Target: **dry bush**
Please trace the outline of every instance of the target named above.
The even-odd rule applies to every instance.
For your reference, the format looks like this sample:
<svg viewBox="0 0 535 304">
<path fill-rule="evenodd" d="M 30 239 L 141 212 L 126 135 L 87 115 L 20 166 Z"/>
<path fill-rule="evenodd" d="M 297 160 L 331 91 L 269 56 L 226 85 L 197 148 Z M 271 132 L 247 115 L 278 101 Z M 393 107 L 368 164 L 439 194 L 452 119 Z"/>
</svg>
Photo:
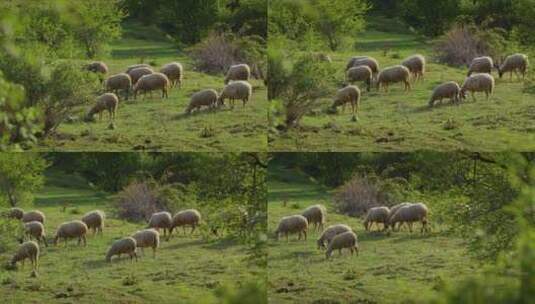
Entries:
<svg viewBox="0 0 535 304">
<path fill-rule="evenodd" d="M 119 218 L 126 219 L 132 221 L 141 221 L 149 219 L 152 213 L 162 210 L 162 205 L 159 201 L 157 192 L 152 184 L 145 182 L 136 182 L 127 186 L 119 193 L 115 204 L 117 209 L 117 214 Z"/>
</svg>

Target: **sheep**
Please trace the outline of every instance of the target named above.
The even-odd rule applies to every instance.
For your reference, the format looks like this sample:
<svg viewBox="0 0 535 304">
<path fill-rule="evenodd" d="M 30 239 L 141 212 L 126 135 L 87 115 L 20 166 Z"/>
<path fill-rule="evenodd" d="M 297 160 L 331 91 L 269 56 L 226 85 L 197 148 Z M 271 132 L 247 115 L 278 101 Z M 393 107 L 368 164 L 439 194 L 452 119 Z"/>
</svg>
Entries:
<svg viewBox="0 0 535 304">
<path fill-rule="evenodd" d="M 154 229 L 144 229 L 146 230 L 141 230 L 134 233 L 131 237 L 135 239 L 137 247 L 141 248 L 142 252 L 144 247 L 152 247 L 153 251 L 153 256 L 155 259 L 156 253 L 156 251 L 159 246 L 160 242 L 160 239 L 159 232 Z"/>
<path fill-rule="evenodd" d="M 115 119 L 119 103 L 119 99 L 116 94 L 112 93 L 105 93 L 97 98 L 96 102 L 92 108 L 88 112 L 86 116 L 86 121 L 92 121 L 94 114 L 99 114 L 99 121 L 102 121 L 103 111 L 108 111 L 109 115 L 109 120 L 111 121 Z"/>
<path fill-rule="evenodd" d="M 104 85 L 106 92 L 112 92 L 116 94 L 119 94 L 119 90 L 124 90 L 126 95 L 126 100 L 128 100 L 129 92 L 130 89 L 132 85 L 132 80 L 129 74 L 124 73 L 120 73 L 120 74 L 113 75 L 109 77 L 109 78 L 105 80 Z"/>
<path fill-rule="evenodd" d="M 15 207 L 10 209 L 9 210 L 7 213 L 7 217 L 10 218 L 21 220 L 24 214 L 24 210 L 20 208 Z"/>
<path fill-rule="evenodd" d="M 388 92 L 388 87 L 390 83 L 403 82 L 405 91 L 411 90 L 411 86 L 409 81 L 410 77 L 410 73 L 409 69 L 404 66 L 400 65 L 390 67 L 386 68 L 380 72 L 377 78 L 376 86 L 378 92 L 382 84 L 384 87 L 386 92 Z"/>
<path fill-rule="evenodd" d="M 135 239 L 131 237 L 125 237 L 127 238 L 120 239 L 114 242 L 108 250 L 106 256 L 106 261 L 111 263 L 111 260 L 114 255 L 118 255 L 118 258 L 120 258 L 121 254 L 128 254 L 132 262 L 134 257 L 137 263 L 137 257 L 136 250 L 137 244 Z"/>
<path fill-rule="evenodd" d="M 359 66 L 353 67 L 347 70 L 346 74 L 346 78 L 347 82 L 352 83 L 356 82 L 357 81 L 363 81 L 366 83 L 368 93 L 370 89 L 372 78 L 372 71 L 368 66 L 362 65 L 364 66 Z"/>
<path fill-rule="evenodd" d="M 142 76 L 147 75 L 153 74 L 154 72 L 151 68 L 147 67 L 138 67 L 127 72 L 127 73 L 131 78 L 131 84 L 134 85 L 137 83 Z"/>
<path fill-rule="evenodd" d="M 133 64 L 135 65 L 128 66 L 125 72 L 125 73 L 129 74 L 129 72 L 135 69 L 140 68 L 147 68 L 152 69 L 152 66 L 148 64 Z"/>
<path fill-rule="evenodd" d="M 418 54 L 408 57 L 400 64 L 408 68 L 410 72 L 413 76 L 414 81 L 417 81 L 419 79 L 423 80 L 425 69 L 426 64 L 425 57 L 419 54 Z"/>
<path fill-rule="evenodd" d="M 249 65 L 245 64 L 239 64 L 235 65 L 232 65 L 228 70 L 223 83 L 228 84 L 231 80 L 235 81 L 237 80 L 248 81 L 250 77 L 251 71 Z"/>
<path fill-rule="evenodd" d="M 333 250 L 338 250 L 340 255 L 343 248 L 349 248 L 353 256 L 354 251 L 358 255 L 359 250 L 357 240 L 357 236 L 354 232 L 350 231 L 346 231 L 335 236 L 332 240 L 328 245 L 327 250 L 325 254 L 327 259 L 331 258 Z"/>
<path fill-rule="evenodd" d="M 343 110 L 341 111 L 345 112 L 345 107 L 347 103 L 350 103 L 351 105 L 353 117 L 356 121 L 357 118 L 359 105 L 360 101 L 361 93 L 358 87 L 353 85 L 349 85 L 337 91 L 337 93 L 333 100 L 331 107 L 334 111 L 338 106 L 342 105 Z"/>
<path fill-rule="evenodd" d="M 190 101 L 189 105 L 185 111 L 186 114 L 190 114 L 194 109 L 200 110 L 201 106 L 206 106 L 210 108 L 214 108 L 217 104 L 218 94 L 215 90 L 211 89 L 207 89 L 198 92 L 192 95 Z"/>
<path fill-rule="evenodd" d="M 408 223 L 410 232 L 412 232 L 412 224 L 417 221 L 421 222 L 422 226 L 421 231 L 422 233 L 428 229 L 427 225 L 428 223 L 427 219 L 428 209 L 426 205 L 422 203 L 417 203 L 408 205 L 399 208 L 394 215 L 390 217 L 389 224 L 394 232 L 395 226 L 398 222 L 399 224 Z"/>
<path fill-rule="evenodd" d="M 168 89 L 170 85 L 170 81 L 164 73 L 155 73 L 142 76 L 134 86 L 133 90 L 134 92 L 134 99 L 136 99 L 138 91 L 143 91 L 144 95 L 148 91 L 150 92 L 154 90 L 162 90 L 162 98 L 168 98 Z"/>
<path fill-rule="evenodd" d="M 32 221 L 24 224 L 24 231 L 25 235 L 29 237 L 30 241 L 32 237 L 36 239 L 39 243 L 41 240 L 44 244 L 46 248 L 47 247 L 47 243 L 45 235 L 45 230 L 44 226 L 41 222 L 37 221 Z"/>
<path fill-rule="evenodd" d="M 325 248 L 325 243 L 329 244 L 334 237 L 339 234 L 348 231 L 352 231 L 352 229 L 348 226 L 344 224 L 335 224 L 329 226 L 323 231 L 321 235 L 318 239 L 317 241 L 318 249 L 323 248 Z"/>
<path fill-rule="evenodd" d="M 518 70 L 522 75 L 523 80 L 526 74 L 527 69 L 529 64 L 527 56 L 524 54 L 517 53 L 506 57 L 505 61 L 500 65 L 495 65 L 496 69 L 498 70 L 499 76 L 501 79 L 504 73 L 510 72 L 510 80 L 512 80 L 512 75 L 514 71 L 519 79 Z"/>
<path fill-rule="evenodd" d="M 298 240 L 300 240 L 303 233 L 305 242 L 307 238 L 308 221 L 304 216 L 300 215 L 294 215 L 290 216 L 286 216 L 281 219 L 275 232 L 278 241 L 280 234 L 284 234 L 288 242 L 288 235 L 294 233 L 298 233 Z"/>
<path fill-rule="evenodd" d="M 314 224 L 314 230 L 319 229 L 323 230 L 323 226 L 326 221 L 326 209 L 323 205 L 318 204 L 310 206 L 303 211 L 302 215 L 306 218 L 309 225 Z"/>
<path fill-rule="evenodd" d="M 63 238 L 65 242 L 65 246 L 67 246 L 67 240 L 70 238 L 78 238 L 78 245 L 80 245 L 82 240 L 86 247 L 86 236 L 88 229 L 87 225 L 83 222 L 79 220 L 73 220 L 73 221 L 62 223 L 58 228 L 55 235 L 54 240 L 54 245 L 57 245 L 59 238 Z"/>
<path fill-rule="evenodd" d="M 371 69 L 372 73 L 372 80 L 376 80 L 377 76 L 379 72 L 379 64 L 377 60 L 375 58 L 366 56 L 356 56 L 358 57 L 353 57 L 348 63 L 346 67 L 346 71 L 352 67 L 361 66 L 367 66 Z"/>
<path fill-rule="evenodd" d="M 383 231 L 387 229 L 388 227 L 388 219 L 390 211 L 388 207 L 387 207 L 381 206 L 383 207 L 375 207 L 368 210 L 367 214 L 363 223 L 364 226 L 366 231 L 370 230 L 374 223 L 375 223 L 378 227 L 379 223 L 383 223 Z"/>
<path fill-rule="evenodd" d="M 22 222 L 25 223 L 33 221 L 37 221 L 43 223 L 41 224 L 45 224 L 45 216 L 42 212 L 37 210 L 32 210 L 34 211 L 29 211 L 24 213 L 22 217 Z"/>
<path fill-rule="evenodd" d="M 107 74 L 108 70 L 108 69 L 107 65 L 103 62 L 99 61 L 89 63 L 86 67 L 87 69 L 88 70 L 95 73 Z"/>
<path fill-rule="evenodd" d="M 180 89 L 182 82 L 182 81 L 184 74 L 183 67 L 180 63 L 176 62 L 172 62 L 163 66 L 160 70 L 160 72 L 166 75 L 170 81 L 171 83 L 171 87 L 175 87 L 177 83 Z"/>
<path fill-rule="evenodd" d="M 444 98 L 450 98 L 451 103 L 460 102 L 460 87 L 458 83 L 453 81 L 449 81 L 439 85 L 434 89 L 430 99 L 428 103 L 429 107 L 433 107 L 436 100 L 439 100 L 441 104 Z"/>
<path fill-rule="evenodd" d="M 172 226 L 172 218 L 171 213 L 164 211 L 161 212 L 153 213 L 149 221 L 147 229 L 148 228 L 155 228 L 158 232 L 160 228 L 163 229 L 164 233 L 164 238 L 167 234 L 168 231 L 170 235 L 170 230 Z"/>
<path fill-rule="evenodd" d="M 395 205 L 391 207 L 390 206 L 390 210 L 388 218 L 388 222 L 389 224 L 392 217 L 397 211 L 398 209 L 402 207 L 411 205 L 412 203 L 407 202 L 403 202 Z M 398 227 L 401 228 L 401 225 Z"/>
<path fill-rule="evenodd" d="M 37 243 L 33 241 L 27 241 L 20 245 L 17 251 L 13 256 L 11 260 L 11 264 L 14 268 L 17 262 L 22 261 L 22 268 L 24 265 L 25 259 L 29 259 L 32 264 L 32 268 L 34 272 L 38 269 L 40 249 Z"/>
<path fill-rule="evenodd" d="M 466 99 L 466 92 L 470 90 L 473 100 L 476 101 L 475 92 L 485 92 L 487 101 L 492 94 L 495 86 L 495 81 L 491 74 L 482 73 L 480 74 L 475 74 L 471 76 L 466 78 L 461 88 L 460 92 L 460 96 L 461 100 Z"/>
<path fill-rule="evenodd" d="M 190 234 L 192 234 L 197 226 L 201 220 L 201 216 L 200 212 L 194 209 L 188 209 L 180 211 L 173 216 L 171 225 L 170 227 L 169 236 L 171 235 L 175 227 L 179 227 L 182 226 L 184 234 L 187 234 L 185 229 L 187 225 L 192 227 Z"/>
<path fill-rule="evenodd" d="M 218 98 L 218 104 L 223 106 L 225 99 L 229 99 L 232 107 L 234 107 L 234 103 L 236 99 L 242 100 L 244 106 L 248 102 L 252 95 L 252 86 L 246 81 L 235 81 L 225 86 Z"/>
<path fill-rule="evenodd" d="M 95 210 L 87 213 L 83 216 L 81 220 L 87 225 L 88 229 L 91 229 L 93 232 L 93 234 L 100 233 L 102 236 L 104 224 L 105 214 L 104 212 L 99 210 Z"/>
<path fill-rule="evenodd" d="M 491 74 L 491 71 L 494 65 L 493 66 L 493 61 L 491 57 L 485 56 L 484 57 L 480 57 L 474 58 L 469 66 L 469 70 L 466 77 L 470 77 L 473 73 L 486 73 Z"/>
</svg>

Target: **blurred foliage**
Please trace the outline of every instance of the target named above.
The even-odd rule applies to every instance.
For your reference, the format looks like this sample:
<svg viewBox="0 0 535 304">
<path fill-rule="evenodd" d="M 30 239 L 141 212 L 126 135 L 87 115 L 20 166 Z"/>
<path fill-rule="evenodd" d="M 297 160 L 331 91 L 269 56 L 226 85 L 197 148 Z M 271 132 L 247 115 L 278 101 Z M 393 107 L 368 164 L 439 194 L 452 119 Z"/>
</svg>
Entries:
<svg viewBox="0 0 535 304">
<path fill-rule="evenodd" d="M 31 153 L 18 153 L 14 152 L 10 153 L 0 153 L 0 205 L 8 205 L 12 207 L 32 203 L 33 199 L 33 193 L 41 188 L 44 182 L 43 172 L 47 166 L 47 162 L 38 155 Z"/>
<path fill-rule="evenodd" d="M 267 296 L 267 292 L 264 284 L 256 282 L 249 282 L 238 288 L 233 288 L 225 286 L 219 287 L 214 293 L 218 299 L 217 303 L 226 304 L 268 304 Z"/>
<path fill-rule="evenodd" d="M 425 35 L 433 37 L 437 36 L 445 32 L 453 22 L 460 12 L 460 4 L 461 0 L 437 0 L 430 2 L 426 0 L 403 0 L 400 6 L 400 10 L 403 20 L 409 25 L 419 30 Z"/>
<path fill-rule="evenodd" d="M 23 229 L 21 224 L 19 220 L 13 219 L 8 218 L 4 216 L 0 216 L 0 235 L 3 237 L 0 237 L 0 254 L 11 251 L 16 247 L 17 241 L 23 234 Z"/>
</svg>

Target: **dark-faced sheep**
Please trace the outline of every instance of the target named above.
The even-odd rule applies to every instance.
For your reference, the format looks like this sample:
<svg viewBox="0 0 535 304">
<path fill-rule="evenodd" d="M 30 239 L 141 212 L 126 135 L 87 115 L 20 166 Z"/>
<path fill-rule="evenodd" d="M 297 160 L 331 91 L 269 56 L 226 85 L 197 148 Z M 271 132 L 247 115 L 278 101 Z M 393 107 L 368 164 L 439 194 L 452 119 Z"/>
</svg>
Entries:
<svg viewBox="0 0 535 304">
<path fill-rule="evenodd" d="M 345 107 L 347 103 L 351 104 L 352 111 L 353 117 L 356 121 L 358 118 L 358 110 L 360 102 L 361 93 L 358 87 L 353 85 L 349 85 L 339 90 L 338 90 L 336 95 L 333 99 L 333 102 L 331 106 L 332 109 L 336 109 L 337 107 L 342 106 L 342 112 L 345 112 Z"/>
<path fill-rule="evenodd" d="M 106 261 L 110 263 L 112 258 L 115 254 L 120 259 L 121 254 L 128 254 L 132 262 L 134 257 L 137 263 L 137 257 L 136 250 L 137 244 L 135 239 L 131 237 L 127 237 L 122 239 L 115 241 L 108 250 L 106 256 Z"/>
<path fill-rule="evenodd" d="M 402 65 L 399 65 L 386 68 L 379 73 L 376 86 L 378 92 L 382 85 L 387 93 L 388 91 L 389 84 L 401 82 L 404 84 L 404 91 L 410 91 L 411 87 L 409 79 L 410 79 L 410 73 L 409 69 Z"/>
<path fill-rule="evenodd" d="M 250 99 L 252 95 L 252 86 L 246 81 L 235 81 L 225 86 L 218 98 L 218 105 L 224 105 L 225 99 L 229 99 L 232 107 L 234 107 L 235 100 L 242 100 L 244 107 Z"/>
<path fill-rule="evenodd" d="M 24 214 L 24 210 L 20 208 L 15 207 L 10 209 L 9 209 L 7 213 L 7 217 L 10 218 L 21 220 Z"/>
<path fill-rule="evenodd" d="M 466 79 L 463 84 L 460 91 L 460 95 L 461 99 L 466 99 L 466 92 L 471 92 L 472 97 L 474 102 L 476 101 L 475 94 L 477 92 L 484 92 L 486 95 L 486 99 L 488 100 L 490 95 L 492 95 L 495 86 L 495 82 L 493 77 L 489 74 L 484 73 L 482 74 L 474 74 Z"/>
<path fill-rule="evenodd" d="M 425 57 L 419 54 L 418 54 L 408 57 L 400 64 L 408 68 L 413 77 L 413 80 L 416 81 L 420 79 L 423 80 L 423 79 L 425 72 L 425 68 L 426 64 Z"/>
<path fill-rule="evenodd" d="M 372 70 L 367 66 L 356 66 L 358 67 L 353 67 L 346 71 L 346 79 L 348 83 L 354 83 L 358 81 L 364 81 L 366 84 L 368 93 L 370 90 L 372 78 Z"/>
<path fill-rule="evenodd" d="M 346 248 L 350 249 L 352 256 L 356 252 L 357 256 L 359 250 L 357 240 L 357 235 L 351 231 L 347 231 L 336 235 L 328 245 L 327 250 L 325 254 L 327 259 L 331 258 L 333 250 L 338 250 L 340 256 L 342 249 Z"/>
<path fill-rule="evenodd" d="M 237 80 L 248 81 L 249 79 L 251 74 L 251 70 L 248 64 L 238 64 L 236 65 L 232 65 L 228 70 L 225 77 L 224 82 L 226 84 L 227 84 L 231 81 L 239 81 Z"/>
<path fill-rule="evenodd" d="M 308 223 L 309 226 L 314 225 L 314 230 L 322 230 L 324 225 L 326 222 L 326 213 L 327 213 L 326 209 L 323 205 L 317 204 L 315 205 L 310 206 L 303 211 L 302 216 L 303 216 L 307 219 Z"/>
<path fill-rule="evenodd" d="M 45 224 L 45 216 L 43 212 L 36 210 L 32 210 L 34 211 L 29 211 L 24 213 L 22 218 L 22 222 L 24 223 L 33 221 L 37 221 L 43 223 L 41 224 Z"/>
<path fill-rule="evenodd" d="M 523 80 L 526 74 L 529 63 L 528 61 L 528 57 L 524 54 L 517 53 L 506 57 L 505 61 L 500 65 L 495 66 L 498 71 L 500 79 L 503 75 L 508 72 L 510 73 L 510 80 L 512 80 L 513 71 L 520 79 L 519 71 L 522 75 Z"/>
<path fill-rule="evenodd" d="M 100 122 L 102 120 L 102 116 L 104 111 L 108 111 L 109 117 L 110 122 L 115 119 L 119 103 L 119 99 L 116 94 L 112 93 L 105 93 L 97 98 L 95 105 L 89 110 L 86 116 L 86 120 L 89 121 L 93 120 L 93 116 L 98 113 Z"/>
<path fill-rule="evenodd" d="M 133 90 L 134 92 L 134 99 L 136 99 L 138 91 L 143 92 L 145 98 L 146 92 L 151 92 L 155 90 L 162 90 L 162 98 L 168 98 L 168 91 L 170 84 L 170 82 L 166 75 L 162 73 L 155 73 L 142 76 L 134 86 Z"/>
<path fill-rule="evenodd" d="M 175 227 L 183 227 L 184 236 L 186 233 L 186 226 L 191 226 L 191 230 L 190 234 L 193 234 L 196 228 L 199 224 L 201 220 L 201 216 L 200 212 L 194 209 L 189 209 L 180 211 L 173 216 L 172 222 L 170 230 L 170 236 Z"/>
<path fill-rule="evenodd" d="M 184 113 L 190 114 L 194 109 L 200 110 L 204 106 L 211 108 L 215 108 L 217 104 L 218 94 L 215 90 L 211 89 L 207 89 L 196 93 L 191 96 L 190 103 Z"/>
<path fill-rule="evenodd" d="M 278 241 L 281 235 L 285 235 L 288 242 L 289 241 L 288 236 L 290 234 L 298 234 L 298 240 L 300 240 L 303 234 L 305 240 L 307 239 L 307 235 L 308 223 L 307 219 L 301 215 L 294 215 L 290 216 L 286 216 L 281 219 L 275 232 Z"/>
<path fill-rule="evenodd" d="M 119 74 L 113 75 L 109 77 L 109 78 L 105 80 L 104 85 L 106 92 L 112 92 L 116 94 L 117 95 L 119 94 L 119 90 L 123 90 L 125 93 L 125 99 L 128 100 L 129 92 L 131 88 L 132 84 L 132 81 L 131 76 L 125 73 L 121 73 Z"/>
<path fill-rule="evenodd" d="M 157 256 L 156 255 L 156 251 L 159 246 L 160 242 L 160 239 L 159 232 L 154 229 L 147 229 L 139 231 L 138 231 L 131 236 L 136 240 L 136 246 L 141 249 L 141 250 L 144 255 L 144 251 L 143 253 L 145 247 L 151 247 L 153 250 L 153 257 Z"/>
<path fill-rule="evenodd" d="M 333 224 L 335 225 L 331 225 L 324 230 L 321 235 L 318 239 L 317 241 L 318 249 L 325 248 L 325 243 L 329 244 L 332 239 L 337 235 L 344 232 L 351 231 L 353 230 L 348 226 L 344 224 Z"/>
<path fill-rule="evenodd" d="M 132 85 L 135 85 L 138 81 L 139 79 L 145 75 L 149 75 L 154 73 L 154 72 L 151 68 L 147 67 L 140 67 L 131 70 L 128 72 L 126 73 L 131 77 L 131 81 Z"/>
<path fill-rule="evenodd" d="M 428 209 L 426 205 L 422 203 L 415 203 L 399 208 L 396 212 L 390 219 L 390 225 L 395 232 L 395 227 L 397 223 L 404 224 L 402 223 L 407 223 L 409 227 L 410 232 L 412 232 L 412 226 L 414 222 L 421 222 L 422 225 L 421 232 L 427 231 L 428 229 L 427 225 L 428 223 L 427 217 L 428 213 Z"/>
<path fill-rule="evenodd" d="M 374 223 L 376 224 L 376 227 L 379 227 L 379 223 L 383 223 L 383 231 L 387 229 L 388 227 L 388 219 L 390 211 L 388 207 L 375 207 L 368 210 L 367 214 L 363 223 L 364 226 L 366 231 L 372 230 L 371 229 Z"/>
<path fill-rule="evenodd" d="M 83 216 L 81 220 L 87 225 L 88 229 L 92 230 L 93 234 L 100 233 L 102 236 L 104 224 L 105 214 L 103 211 L 99 210 L 95 210 L 87 213 Z"/>
<path fill-rule="evenodd" d="M 438 86 L 434 89 L 431 97 L 428 103 L 429 107 L 433 107 L 435 102 L 435 101 L 439 100 L 441 104 L 443 99 L 449 98 L 452 104 L 460 101 L 460 88 L 459 84 L 453 81 L 449 81 Z"/>
<path fill-rule="evenodd" d="M 478 57 L 473 59 L 469 67 L 469 70 L 466 77 L 470 77 L 473 73 L 486 73 L 491 74 L 492 69 L 494 65 L 493 62 L 492 58 L 491 58 L 487 56 L 482 56 L 484 57 Z"/>
<path fill-rule="evenodd" d="M 171 84 L 171 87 L 175 87 L 178 83 L 178 87 L 181 87 L 182 81 L 184 74 L 183 66 L 180 63 L 176 62 L 172 62 L 163 66 L 160 70 L 161 73 L 165 74 L 168 78 Z"/>
<path fill-rule="evenodd" d="M 77 238 L 79 246 L 83 240 L 84 247 L 87 245 L 86 240 L 86 235 L 88 230 L 87 226 L 84 222 L 77 220 L 73 220 L 75 221 L 66 222 L 60 225 L 57 230 L 54 239 L 54 245 L 57 245 L 60 239 L 64 239 L 66 247 L 68 239 L 73 238 Z"/>
<path fill-rule="evenodd" d="M 26 236 L 30 239 L 34 238 L 36 239 L 38 243 L 42 241 L 47 248 L 47 244 L 45 230 L 44 226 L 41 222 L 37 221 L 32 221 L 24 224 L 24 232 Z"/>
<path fill-rule="evenodd" d="M 163 229 L 164 233 L 164 237 L 166 236 L 169 231 L 169 235 L 170 234 L 170 230 L 172 226 L 172 218 L 171 213 L 164 211 L 161 212 L 153 213 L 150 219 L 148 224 L 148 228 L 153 228 L 159 231 L 159 229 Z"/>
<path fill-rule="evenodd" d="M 105 74 L 108 72 L 108 68 L 106 64 L 103 62 L 99 61 L 95 61 L 90 63 L 86 66 L 87 70 L 92 72 L 97 73 Z"/>
<path fill-rule="evenodd" d="M 24 261 L 27 259 L 31 260 L 33 271 L 37 271 L 39 262 L 39 257 L 40 251 L 39 247 L 37 243 L 33 241 L 27 241 L 20 245 L 17 251 L 13 256 L 11 260 L 11 266 L 15 266 L 17 262 L 21 261 L 24 268 Z"/>
</svg>

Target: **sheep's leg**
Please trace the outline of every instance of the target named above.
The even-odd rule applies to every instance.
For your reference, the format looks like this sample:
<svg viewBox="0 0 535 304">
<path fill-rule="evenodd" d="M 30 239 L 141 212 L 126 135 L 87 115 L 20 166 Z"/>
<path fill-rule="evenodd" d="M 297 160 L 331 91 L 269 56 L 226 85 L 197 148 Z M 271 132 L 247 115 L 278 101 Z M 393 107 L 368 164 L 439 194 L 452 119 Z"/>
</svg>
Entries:
<svg viewBox="0 0 535 304">
<path fill-rule="evenodd" d="M 22 260 L 22 264 L 21 269 L 24 269 L 25 262 L 25 258 L 23 259 Z"/>
<path fill-rule="evenodd" d="M 193 224 L 192 227 L 190 234 L 192 235 L 196 228 L 195 224 Z"/>
<path fill-rule="evenodd" d="M 410 233 L 414 232 L 413 231 L 413 228 L 412 230 L 413 223 L 411 222 L 408 223 Z"/>
<path fill-rule="evenodd" d="M 86 236 L 84 235 L 83 234 L 82 238 L 84 245 L 85 248 L 87 245 L 86 240 Z"/>
<path fill-rule="evenodd" d="M 473 100 L 473 102 L 476 102 L 475 95 L 475 93 L 473 92 L 471 93 Z"/>
<path fill-rule="evenodd" d="M 304 237 L 305 242 L 307 239 L 307 232 L 305 231 L 303 231 Z"/>
<path fill-rule="evenodd" d="M 341 249 L 338 249 L 339 255 L 340 257 L 342 254 Z"/>
<path fill-rule="evenodd" d="M 183 229 L 183 233 L 185 237 L 186 234 L 186 227 L 184 224 Z"/>
<path fill-rule="evenodd" d="M 289 232 L 285 232 L 286 240 L 287 238 L 287 244 L 289 242 L 288 233 Z"/>
</svg>

